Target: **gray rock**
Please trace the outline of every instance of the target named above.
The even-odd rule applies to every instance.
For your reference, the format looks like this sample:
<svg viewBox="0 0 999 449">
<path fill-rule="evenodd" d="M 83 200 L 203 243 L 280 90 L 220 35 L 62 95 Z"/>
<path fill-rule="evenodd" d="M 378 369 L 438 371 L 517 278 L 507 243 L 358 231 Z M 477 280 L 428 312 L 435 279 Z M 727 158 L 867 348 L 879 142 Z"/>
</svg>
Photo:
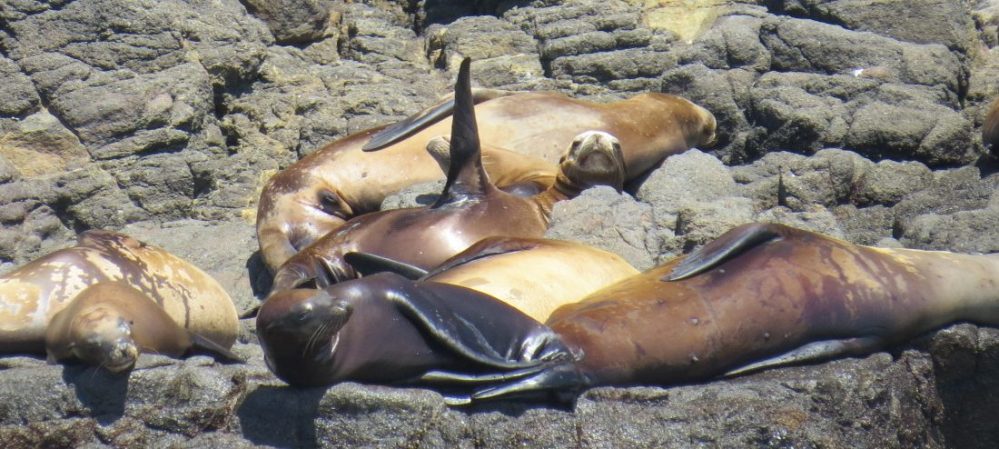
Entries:
<svg viewBox="0 0 999 449">
<path fill-rule="evenodd" d="M 906 3 L 906 8 L 899 8 L 890 3 L 868 0 L 780 0 L 771 3 L 774 11 L 840 25 L 850 30 L 869 31 L 904 41 L 918 43 L 935 43 L 944 44 L 949 48 L 966 52 L 971 49 L 975 36 L 971 13 L 965 4 L 943 0 L 917 0 Z M 934 27 L 926 27 L 926 23 L 933 23 Z"/>
<path fill-rule="evenodd" d="M 972 210 L 984 208 L 989 204 L 990 198 L 999 186 L 999 180 L 995 177 L 982 179 L 979 170 L 973 167 L 966 167 L 958 169 L 938 171 L 934 175 L 934 181 L 929 188 L 908 195 L 892 208 L 898 223 L 903 224 L 917 216 L 930 213 L 946 215 L 964 210 Z"/>
<path fill-rule="evenodd" d="M 860 244 L 880 246 L 886 246 L 883 240 L 888 239 L 894 240 L 893 236 L 895 217 L 891 208 L 881 205 L 859 208 L 851 204 L 833 207 L 831 211 L 836 217 L 846 240 Z M 896 246 L 903 246 L 896 241 L 895 241 Z"/>
<path fill-rule="evenodd" d="M 550 226 L 544 237 L 549 238 L 576 241 L 616 253 L 638 269 L 643 271 L 653 267 L 658 250 L 657 233 L 653 232 L 652 211 L 650 206 L 636 201 L 627 194 L 620 194 L 610 187 L 599 186 L 586 190 L 574 199 L 557 203 L 554 205 Z"/>
<path fill-rule="evenodd" d="M 57 118 L 43 109 L 18 121 L 2 134 L 2 149 L 0 153 L 18 176 L 29 177 L 57 174 L 68 169 L 75 168 L 90 161 L 91 156 L 74 134 L 59 122 Z"/>
<path fill-rule="evenodd" d="M 331 27 L 335 29 L 338 20 L 338 14 L 331 14 L 327 7 L 321 2 L 317 0 L 285 0 L 279 1 L 247 0 L 246 4 L 251 13 L 266 22 L 277 42 L 285 44 L 297 44 L 317 40 L 325 36 Z"/>
<path fill-rule="evenodd" d="M 13 61 L 0 55 L 0 75 L 5 81 L 0 88 L 0 116 L 21 116 L 35 111 L 39 106 L 41 101 L 30 79 L 22 72 L 20 67 Z"/>
<path fill-rule="evenodd" d="M 991 207 L 983 209 L 957 212 L 950 214 L 927 214 L 916 216 L 910 221 L 902 223 L 901 236 L 900 241 L 908 247 L 938 250 L 946 250 L 970 253 L 992 253 L 999 252 L 999 236 L 994 231 L 999 228 L 999 208 Z"/>
<path fill-rule="evenodd" d="M 695 149 L 667 158 L 661 166 L 653 171 L 643 180 L 636 194 L 636 199 L 651 204 L 658 224 L 673 222 L 677 213 L 686 203 L 708 201 L 732 195 L 736 192 L 736 183 L 722 162 L 712 156 Z"/>
<path fill-rule="evenodd" d="M 537 45 L 531 36 L 507 21 L 492 17 L 471 17 L 458 20 L 446 26 L 434 25 L 427 30 L 427 51 L 429 59 L 436 65 L 456 72 L 462 58 L 469 57 L 474 61 L 472 70 L 474 79 L 483 87 L 491 87 L 515 89 L 524 84 L 545 77 L 538 54 Z"/>
<path fill-rule="evenodd" d="M 665 230 L 671 230 L 676 238 L 670 239 L 669 231 L 661 237 L 663 242 L 657 255 L 657 262 L 662 263 L 684 252 L 688 252 L 713 240 L 732 228 L 753 221 L 754 213 L 752 201 L 748 198 L 731 196 L 718 198 L 708 201 L 690 201 L 682 203 L 682 207 L 677 212 L 675 225 Z"/>
<path fill-rule="evenodd" d="M 386 210 L 404 208 L 429 206 L 434 203 L 439 196 L 444 187 L 445 183 L 445 179 L 417 184 L 405 188 L 396 193 L 390 194 L 384 199 L 379 210 Z"/>
<path fill-rule="evenodd" d="M 823 206 L 813 205 L 802 211 L 793 211 L 784 207 L 778 207 L 764 211 L 757 215 L 754 220 L 759 222 L 778 223 L 842 239 L 846 237 L 835 215 Z"/>
</svg>

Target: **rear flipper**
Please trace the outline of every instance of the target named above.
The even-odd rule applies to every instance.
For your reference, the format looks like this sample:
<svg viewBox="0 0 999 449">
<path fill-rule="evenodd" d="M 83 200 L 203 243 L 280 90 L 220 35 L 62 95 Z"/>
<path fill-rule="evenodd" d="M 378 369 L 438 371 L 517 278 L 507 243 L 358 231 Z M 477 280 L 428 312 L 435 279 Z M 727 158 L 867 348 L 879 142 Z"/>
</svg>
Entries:
<svg viewBox="0 0 999 449">
<path fill-rule="evenodd" d="M 513 397 L 538 396 L 555 393 L 561 396 L 574 397 L 589 383 L 572 362 L 546 364 L 507 372 L 474 374 L 440 371 L 431 371 L 410 382 L 417 385 L 432 386 L 461 386 L 463 390 L 471 389 L 471 393 L 466 394 L 450 393 L 444 394 L 445 402 L 450 406 L 469 405 L 475 402 L 505 399 Z"/>
<path fill-rule="evenodd" d="M 727 372 L 723 376 L 728 377 L 746 374 L 772 368 L 822 361 L 837 357 L 867 354 L 871 353 L 883 347 L 884 339 L 876 336 L 831 340 L 826 340 L 809 343 L 780 355 L 748 364 Z"/>
<path fill-rule="evenodd" d="M 197 334 L 190 333 L 189 336 L 191 343 L 191 347 L 187 353 L 207 354 L 219 361 L 233 363 L 245 363 L 245 359 L 231 351 L 231 350 L 209 339 Z"/>
<path fill-rule="evenodd" d="M 375 151 L 398 142 L 451 115 L 454 109 L 454 95 L 450 94 L 442 99 L 437 103 L 374 134 L 368 142 L 362 147 L 362 151 Z M 477 104 L 494 99 L 515 94 L 516 92 L 491 89 L 472 89 L 472 96 L 473 104 Z"/>
<path fill-rule="evenodd" d="M 685 279 L 710 270 L 739 255 L 753 248 L 781 237 L 778 225 L 755 223 L 737 227 L 731 230 L 687 255 L 671 272 L 663 281 L 675 281 Z"/>
</svg>

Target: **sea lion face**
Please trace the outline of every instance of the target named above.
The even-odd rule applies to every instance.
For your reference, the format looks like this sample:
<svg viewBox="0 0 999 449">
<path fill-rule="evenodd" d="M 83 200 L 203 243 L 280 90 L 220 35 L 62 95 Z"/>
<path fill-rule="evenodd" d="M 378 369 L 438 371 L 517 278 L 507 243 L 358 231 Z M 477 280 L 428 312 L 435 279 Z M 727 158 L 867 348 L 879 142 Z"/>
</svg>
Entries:
<svg viewBox="0 0 999 449">
<path fill-rule="evenodd" d="M 95 306 L 87 309 L 73 317 L 68 332 L 68 342 L 64 345 L 70 352 L 58 358 L 74 358 L 87 364 L 102 367 L 113 373 L 119 373 L 131 370 L 137 360 L 140 351 L 132 337 L 131 324 L 112 309 L 107 307 Z"/>
<path fill-rule="evenodd" d="M 289 384 L 306 386 L 327 385 L 336 380 L 335 357 L 339 341 L 339 332 L 351 315 L 353 309 L 346 300 L 337 299 L 324 290 L 296 289 L 277 292 L 268 298 L 260 309 L 257 319 L 257 330 L 267 365 L 276 376 Z"/>
<path fill-rule="evenodd" d="M 327 233 L 340 227 L 355 213 L 343 196 L 335 187 L 324 181 L 292 171 L 284 171 L 272 177 L 261 196 L 257 220 L 257 231 L 261 249 L 261 254 L 268 268 L 273 272 L 290 257 Z"/>
<path fill-rule="evenodd" d="M 560 176 L 566 182 L 582 190 L 597 185 L 607 185 L 612 186 L 619 191 L 623 189 L 626 172 L 624 158 L 619 140 L 611 134 L 600 131 L 586 131 L 576 136 L 565 155 L 560 160 Z"/>
</svg>

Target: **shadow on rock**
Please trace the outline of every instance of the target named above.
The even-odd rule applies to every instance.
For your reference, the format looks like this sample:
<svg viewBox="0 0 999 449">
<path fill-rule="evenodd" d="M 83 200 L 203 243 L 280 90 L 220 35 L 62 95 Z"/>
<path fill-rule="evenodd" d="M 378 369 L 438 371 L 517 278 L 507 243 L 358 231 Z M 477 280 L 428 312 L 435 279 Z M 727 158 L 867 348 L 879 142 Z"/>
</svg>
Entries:
<svg viewBox="0 0 999 449">
<path fill-rule="evenodd" d="M 77 397 L 83 405 L 89 408 L 91 415 L 102 425 L 107 425 L 119 419 L 124 415 L 128 389 L 129 374 L 113 374 L 102 368 L 85 365 L 71 365 L 64 365 L 62 376 L 65 383 L 72 386 Z"/>
<path fill-rule="evenodd" d="M 318 447 L 315 422 L 319 413 L 319 404 L 326 392 L 327 388 L 312 388 L 304 389 L 274 386 L 260 386 L 249 393 L 237 411 L 241 429 L 244 437 L 255 444 L 282 447 L 313 448 Z"/>
</svg>

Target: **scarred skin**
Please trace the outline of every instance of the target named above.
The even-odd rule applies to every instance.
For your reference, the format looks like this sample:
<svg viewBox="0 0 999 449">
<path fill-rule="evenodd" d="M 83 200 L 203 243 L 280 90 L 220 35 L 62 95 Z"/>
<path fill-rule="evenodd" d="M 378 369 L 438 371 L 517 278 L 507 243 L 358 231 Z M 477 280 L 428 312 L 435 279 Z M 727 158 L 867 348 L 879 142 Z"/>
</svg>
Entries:
<svg viewBox="0 0 999 449">
<path fill-rule="evenodd" d="M 546 323 L 569 346 L 586 354 L 577 364 L 592 384 L 669 384 L 708 379 L 759 360 L 769 358 L 818 340 L 874 337 L 884 344 L 897 343 L 952 322 L 965 320 L 984 324 L 999 325 L 999 255 L 969 255 L 941 252 L 867 247 L 780 225 L 745 225 L 730 232 L 709 245 L 720 245 L 733 235 L 755 226 L 762 226 L 780 237 L 758 245 L 699 275 L 676 281 L 663 280 L 685 259 L 678 259 L 601 290 L 577 303 L 558 308 Z"/>
<path fill-rule="evenodd" d="M 573 99 L 560 94 L 542 92 L 503 96 L 478 103 L 475 108 L 480 122 L 480 139 L 483 144 L 483 165 L 498 187 L 532 184 L 545 188 L 551 181 L 551 169 L 559 160 L 567 143 L 580 133 L 589 130 L 605 131 L 620 138 L 625 161 L 626 181 L 638 177 L 668 156 L 714 141 L 715 120 L 710 112 L 682 98 L 658 93 L 645 93 L 620 102 L 602 104 Z M 452 120 L 447 117 L 398 142 L 376 151 L 365 152 L 360 149 L 380 128 L 363 131 L 336 141 L 307 156 L 271 178 L 264 187 L 258 208 L 257 230 L 264 262 L 273 271 L 297 251 L 356 216 L 377 210 L 386 196 L 412 184 L 439 179 L 443 175 L 424 149 L 431 138 L 448 135 Z M 533 157 L 526 162 L 505 154 L 502 148 Z"/>
<path fill-rule="evenodd" d="M 46 346 L 46 334 L 55 335 L 50 327 L 56 316 L 73 305 L 83 295 L 88 302 L 100 304 L 110 292 L 114 293 L 108 303 L 129 303 L 121 297 L 127 297 L 143 303 L 138 309 L 153 307 L 165 320 L 163 327 L 178 327 L 187 333 L 203 337 L 223 349 L 229 348 L 235 340 L 238 329 L 237 313 L 230 297 L 216 281 L 196 267 L 159 248 L 141 242 L 125 235 L 107 231 L 87 231 L 79 236 L 77 245 L 50 253 L 0 277 L 0 353 L 48 353 L 57 359 L 70 358 L 72 351 L 62 345 L 70 340 L 60 337 L 52 341 L 60 343 L 55 346 Z M 175 355 L 176 344 L 191 345 L 171 339 L 149 350 Z M 67 326 L 76 326 L 72 317 L 64 317 L 60 322 Z M 93 313 L 94 319 L 109 315 L 105 311 Z M 140 334 L 143 329 L 133 328 L 131 333 Z M 148 329 L 152 333 L 158 333 L 158 329 Z M 86 360 L 100 365 L 104 362 Z"/>
</svg>

